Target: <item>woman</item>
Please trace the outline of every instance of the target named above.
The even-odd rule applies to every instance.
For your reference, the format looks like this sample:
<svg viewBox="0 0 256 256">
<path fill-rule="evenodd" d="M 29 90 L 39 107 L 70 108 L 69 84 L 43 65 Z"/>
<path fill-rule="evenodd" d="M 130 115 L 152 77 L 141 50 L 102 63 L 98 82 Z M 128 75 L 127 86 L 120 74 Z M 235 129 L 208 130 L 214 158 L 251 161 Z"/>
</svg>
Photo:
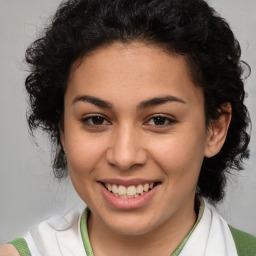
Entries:
<svg viewBox="0 0 256 256">
<path fill-rule="evenodd" d="M 26 81 L 26 88 L 30 97 L 31 113 L 28 120 L 31 130 L 40 128 L 47 132 L 55 146 L 55 160 L 53 166 L 56 177 L 61 178 L 69 174 L 76 191 L 88 207 L 85 211 L 74 209 L 62 216 L 44 221 L 27 233 L 24 238 L 14 240 L 0 250 L 11 255 L 176 255 L 186 256 L 215 255 L 256 255 L 256 238 L 233 228 L 226 223 L 206 201 L 214 205 L 224 197 L 226 175 L 230 168 L 240 170 L 242 161 L 247 155 L 249 136 L 246 131 L 249 121 L 247 110 L 244 104 L 244 86 L 241 76 L 246 65 L 240 61 L 240 47 L 227 23 L 220 17 L 203 0 L 154 0 L 150 1 L 120 0 L 97 0 L 91 1 L 77 0 L 64 2 L 59 8 L 44 36 L 29 47 L 26 53 L 26 59 L 31 68 L 31 72 Z"/>
</svg>

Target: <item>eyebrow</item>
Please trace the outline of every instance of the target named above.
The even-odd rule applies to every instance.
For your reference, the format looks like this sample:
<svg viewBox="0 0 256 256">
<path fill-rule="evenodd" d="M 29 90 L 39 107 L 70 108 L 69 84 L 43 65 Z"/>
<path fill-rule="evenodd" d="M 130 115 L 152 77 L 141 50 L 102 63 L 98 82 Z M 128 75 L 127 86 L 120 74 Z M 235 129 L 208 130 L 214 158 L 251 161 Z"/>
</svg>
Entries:
<svg viewBox="0 0 256 256">
<path fill-rule="evenodd" d="M 112 109 L 113 109 L 113 105 L 107 101 L 101 99 L 96 97 L 86 95 L 83 95 L 75 97 L 73 101 L 72 100 L 72 104 L 76 104 L 75 103 L 80 101 L 84 102 L 88 102 L 93 104 L 101 108 Z"/>
<path fill-rule="evenodd" d="M 172 96 L 166 95 L 168 96 L 159 97 L 155 97 L 148 100 L 143 101 L 135 108 L 138 110 L 140 110 L 154 106 L 160 105 L 164 104 L 168 102 L 176 102 L 185 104 L 186 102 L 179 98 L 174 96 Z M 112 109 L 113 109 L 113 105 L 109 102 L 96 97 L 91 96 L 87 95 L 82 95 L 75 97 L 71 104 L 74 104 L 80 101 L 84 102 L 88 102 L 97 106 L 101 108 Z"/>
<path fill-rule="evenodd" d="M 169 96 L 158 97 L 152 98 L 148 100 L 142 102 L 137 106 L 137 110 L 140 110 L 154 106 L 160 105 L 164 104 L 168 102 L 176 102 L 186 104 L 186 102 L 179 98 L 174 96 L 171 96 L 167 95 Z"/>
</svg>

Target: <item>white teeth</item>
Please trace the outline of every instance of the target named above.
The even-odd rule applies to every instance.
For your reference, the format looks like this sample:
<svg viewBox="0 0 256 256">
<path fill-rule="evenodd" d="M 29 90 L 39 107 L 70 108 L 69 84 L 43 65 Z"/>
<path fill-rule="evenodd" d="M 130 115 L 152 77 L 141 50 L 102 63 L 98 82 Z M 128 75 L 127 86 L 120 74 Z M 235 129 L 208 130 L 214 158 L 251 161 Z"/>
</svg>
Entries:
<svg viewBox="0 0 256 256">
<path fill-rule="evenodd" d="M 112 191 L 114 194 L 118 193 L 118 189 L 117 185 L 113 184 L 112 187 Z"/>
<path fill-rule="evenodd" d="M 134 196 L 135 195 L 137 191 L 136 192 L 136 187 L 134 186 L 129 186 L 127 189 L 127 195 L 130 196 Z"/>
<path fill-rule="evenodd" d="M 120 185 L 118 189 L 117 193 L 121 196 L 127 195 L 127 191 L 126 187 L 125 187 L 121 185 Z"/>
<path fill-rule="evenodd" d="M 154 187 L 154 183 L 150 183 L 142 184 L 136 185 L 138 186 L 133 185 L 126 187 L 122 185 L 111 184 L 109 183 L 105 183 L 106 188 L 111 192 L 117 197 L 124 198 L 136 198 L 146 193 Z"/>
<path fill-rule="evenodd" d="M 113 187 L 109 184 L 106 184 L 107 189 L 111 192 L 112 188 Z"/>
<path fill-rule="evenodd" d="M 146 193 L 149 189 L 149 184 L 144 184 L 143 189 Z"/>
<path fill-rule="evenodd" d="M 138 185 L 136 190 L 138 194 L 141 194 L 143 191 L 143 185 L 139 184 L 141 185 Z"/>
</svg>

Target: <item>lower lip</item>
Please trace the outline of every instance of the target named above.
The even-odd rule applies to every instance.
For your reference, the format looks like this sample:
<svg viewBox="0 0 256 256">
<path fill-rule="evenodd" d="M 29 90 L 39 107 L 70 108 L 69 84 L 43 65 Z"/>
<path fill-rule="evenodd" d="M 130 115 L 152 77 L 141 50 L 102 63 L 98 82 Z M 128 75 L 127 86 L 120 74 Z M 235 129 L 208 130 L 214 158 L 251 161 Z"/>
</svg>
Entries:
<svg viewBox="0 0 256 256">
<path fill-rule="evenodd" d="M 120 198 L 115 196 L 110 192 L 107 189 L 102 183 L 100 183 L 101 189 L 104 196 L 108 203 L 112 206 L 119 209 L 123 209 L 125 210 L 139 208 L 145 206 L 155 194 L 159 185 L 155 187 L 148 192 L 136 198 Z"/>
</svg>

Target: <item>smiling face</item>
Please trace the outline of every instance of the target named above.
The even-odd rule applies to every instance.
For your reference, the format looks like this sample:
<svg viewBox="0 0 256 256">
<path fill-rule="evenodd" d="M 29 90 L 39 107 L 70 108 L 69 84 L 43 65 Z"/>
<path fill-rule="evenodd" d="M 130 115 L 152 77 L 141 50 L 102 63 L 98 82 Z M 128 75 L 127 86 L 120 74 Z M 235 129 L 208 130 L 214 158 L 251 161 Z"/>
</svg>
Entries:
<svg viewBox="0 0 256 256">
<path fill-rule="evenodd" d="M 124 45 L 120 43 L 115 43 L 107 47 L 100 48 L 84 58 L 72 68 L 65 98 L 64 130 L 61 140 L 67 155 L 69 173 L 75 188 L 80 196 L 90 208 L 95 221 L 107 230 L 116 233 L 130 235 L 146 234 L 164 226 L 174 228 L 188 222 L 193 223 L 195 219 L 194 206 L 195 191 L 200 170 L 204 156 L 207 152 L 209 135 L 205 126 L 204 99 L 201 88 L 194 85 L 188 71 L 186 63 L 182 57 L 169 54 L 159 48 L 139 43 Z"/>
</svg>

